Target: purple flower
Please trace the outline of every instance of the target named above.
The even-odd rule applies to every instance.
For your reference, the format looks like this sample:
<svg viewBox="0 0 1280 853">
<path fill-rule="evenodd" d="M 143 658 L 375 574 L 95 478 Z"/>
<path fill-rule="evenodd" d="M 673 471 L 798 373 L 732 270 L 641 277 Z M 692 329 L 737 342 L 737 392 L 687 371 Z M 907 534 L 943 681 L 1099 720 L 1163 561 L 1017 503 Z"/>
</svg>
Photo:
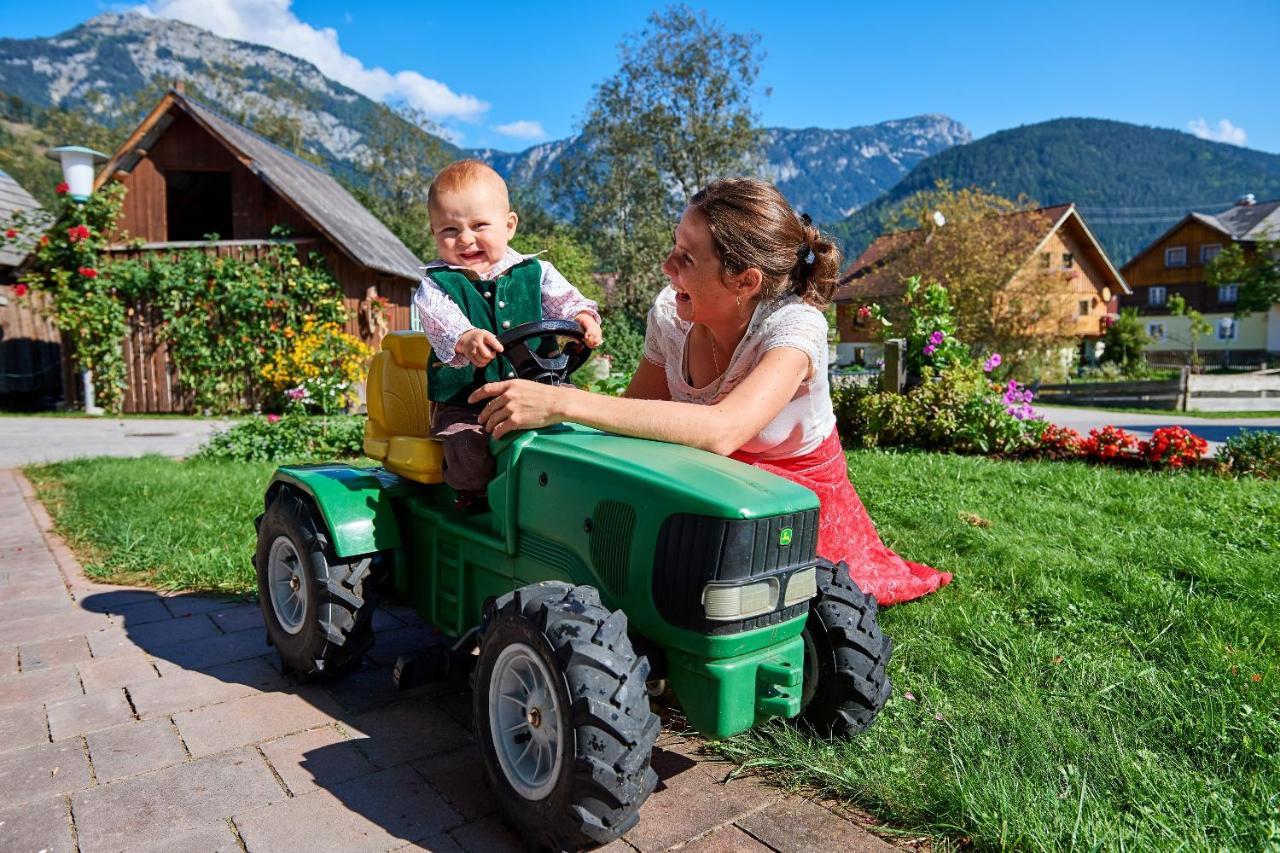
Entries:
<svg viewBox="0 0 1280 853">
<path fill-rule="evenodd" d="M 930 344 L 937 346 L 943 343 L 945 336 L 943 332 L 939 330 L 936 330 L 930 335 L 929 340 Z"/>
<path fill-rule="evenodd" d="M 1002 363 L 1002 356 L 998 353 L 994 353 L 984 362 L 983 371 L 989 373 Z"/>
<path fill-rule="evenodd" d="M 923 352 L 925 356 L 932 356 L 937 349 L 936 345 L 932 344 L 928 344 L 923 348 Z"/>
</svg>

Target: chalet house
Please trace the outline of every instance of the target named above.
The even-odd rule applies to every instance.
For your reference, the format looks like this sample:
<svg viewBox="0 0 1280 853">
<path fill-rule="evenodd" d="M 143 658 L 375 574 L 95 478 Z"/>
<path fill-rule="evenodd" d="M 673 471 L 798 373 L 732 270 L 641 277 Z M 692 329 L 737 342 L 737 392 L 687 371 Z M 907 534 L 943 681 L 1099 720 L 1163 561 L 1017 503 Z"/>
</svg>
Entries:
<svg viewBox="0 0 1280 853">
<path fill-rule="evenodd" d="M 5 242 L 0 247 L 0 398 L 9 406 L 24 407 L 41 398 L 56 399 L 63 387 L 60 367 L 61 337 L 57 330 L 47 319 L 18 300 L 19 269 L 26 258 L 29 247 L 14 247 Z M 9 175 L 0 170 L 0 231 L 8 230 L 16 214 L 30 214 L 42 208 L 39 202 Z"/>
<path fill-rule="evenodd" d="M 1280 240 L 1280 199 L 1256 204 L 1252 196 L 1244 196 L 1235 206 L 1217 216 L 1193 211 L 1132 258 L 1122 269 L 1134 292 L 1122 298 L 1121 307 L 1136 307 L 1153 342 L 1146 352 L 1153 363 L 1183 364 L 1191 348 L 1189 319 L 1170 314 L 1168 298 L 1176 294 L 1185 298 L 1187 307 L 1201 312 L 1214 329 L 1196 342 L 1203 361 L 1213 365 L 1257 363 L 1280 356 L 1280 305 L 1271 306 L 1270 311 L 1237 318 L 1234 313 L 1239 288 L 1232 283 L 1213 288 L 1206 282 L 1205 265 L 1231 243 L 1241 244 L 1247 253 L 1254 251 L 1260 239 Z"/>
<path fill-rule="evenodd" d="M 230 255 L 255 255 L 280 238 L 272 235 L 273 226 L 286 225 L 301 255 L 320 254 L 340 285 L 349 315 L 346 331 L 375 346 L 386 331 L 411 328 L 411 295 L 419 279 L 419 261 L 389 230 L 323 169 L 282 149 L 176 89 L 165 95 L 96 176 L 95 188 L 116 180 L 127 186 L 119 227 L 134 243 L 113 245 L 109 251 L 123 256 L 190 248 Z M 124 411 L 181 411 L 186 404 L 175 391 L 174 373 L 162 345 L 149 338 L 147 329 L 136 329 L 124 345 L 130 373 Z M 392 306 L 384 317 L 370 308 L 374 296 L 387 298 Z M 212 233 L 219 237 L 211 242 L 204 238 Z"/>
<path fill-rule="evenodd" d="M 1064 317 L 1077 340 L 1082 359 L 1094 359 L 1098 342 L 1117 309 L 1117 299 L 1130 290 L 1073 203 L 1002 215 L 1006 218 L 1018 217 L 1009 229 L 1011 233 L 1027 228 L 1036 239 L 1034 248 L 1010 279 L 1010 285 L 1023 275 L 1056 272 L 1062 282 L 1061 304 Z M 870 364 L 882 357 L 882 346 L 875 338 L 875 324 L 858 318 L 858 308 L 871 303 L 892 304 L 902 299 L 908 277 L 921 274 L 926 281 L 941 279 L 927 269 L 907 268 L 912 249 L 928 238 L 923 231 L 915 230 L 881 235 L 848 267 L 835 293 L 838 335 L 837 364 Z"/>
</svg>

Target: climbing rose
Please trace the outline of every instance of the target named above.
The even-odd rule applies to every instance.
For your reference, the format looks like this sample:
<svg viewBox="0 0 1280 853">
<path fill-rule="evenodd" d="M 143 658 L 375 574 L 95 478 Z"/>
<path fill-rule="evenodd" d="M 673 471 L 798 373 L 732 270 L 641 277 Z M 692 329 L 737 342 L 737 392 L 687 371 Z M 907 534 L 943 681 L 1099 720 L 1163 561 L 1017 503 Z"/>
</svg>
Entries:
<svg viewBox="0 0 1280 853">
<path fill-rule="evenodd" d="M 14 287 L 14 292 L 17 297 L 25 297 L 29 291 L 28 285 L 24 283 L 17 283 Z"/>
<path fill-rule="evenodd" d="M 55 190 L 56 194 L 66 194 L 69 190 L 69 184 L 65 182 L 61 182 L 56 185 Z"/>
<path fill-rule="evenodd" d="M 78 270 L 79 274 L 89 279 L 94 279 L 98 276 L 98 272 L 94 267 L 82 266 Z"/>
<path fill-rule="evenodd" d="M 871 308 L 867 305 L 862 305 L 857 310 L 857 319 L 864 322 L 870 318 L 872 314 Z"/>
<path fill-rule="evenodd" d="M 86 225 L 78 225 L 67 229 L 68 238 L 73 244 L 81 240 L 88 239 L 91 235 L 91 231 Z"/>
<path fill-rule="evenodd" d="M 15 229 L 10 228 L 6 230 L 5 235 L 6 238 L 11 240 L 17 237 L 17 233 Z"/>
</svg>

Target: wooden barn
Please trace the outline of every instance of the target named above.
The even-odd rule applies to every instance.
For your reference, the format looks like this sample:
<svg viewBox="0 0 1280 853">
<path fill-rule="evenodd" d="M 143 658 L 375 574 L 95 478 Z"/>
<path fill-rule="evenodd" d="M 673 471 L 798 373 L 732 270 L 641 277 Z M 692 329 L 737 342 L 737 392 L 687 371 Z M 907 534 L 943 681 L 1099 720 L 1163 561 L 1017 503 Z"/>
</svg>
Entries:
<svg viewBox="0 0 1280 853">
<path fill-rule="evenodd" d="M 46 406 L 61 395 L 63 384 L 61 364 L 62 346 L 60 332 L 32 305 L 42 297 L 32 296 L 20 301 L 19 270 L 29 251 L 30 246 L 10 245 L 6 242 L 0 248 L 0 401 L 5 407 L 24 408 Z M 40 210 L 39 202 L 10 176 L 0 170 L 0 231 L 7 230 L 17 214 L 31 214 Z"/>
<path fill-rule="evenodd" d="M 127 187 L 119 228 L 132 242 L 113 244 L 108 251 L 117 258 L 190 248 L 226 255 L 257 256 L 279 239 L 271 235 L 275 225 L 287 225 L 301 255 L 320 254 L 341 287 L 349 315 L 346 331 L 375 346 L 386 331 L 410 328 L 411 298 L 418 281 L 420 261 L 389 230 L 322 168 L 291 154 L 176 89 L 165 95 L 96 176 L 95 189 L 112 180 Z M 131 336 L 124 343 L 129 378 L 124 404 L 125 412 L 187 411 L 191 402 L 177 391 L 176 372 L 161 343 L 156 340 L 149 311 L 135 312 Z M 383 319 L 370 307 L 373 297 L 387 298 L 392 306 Z"/>
</svg>

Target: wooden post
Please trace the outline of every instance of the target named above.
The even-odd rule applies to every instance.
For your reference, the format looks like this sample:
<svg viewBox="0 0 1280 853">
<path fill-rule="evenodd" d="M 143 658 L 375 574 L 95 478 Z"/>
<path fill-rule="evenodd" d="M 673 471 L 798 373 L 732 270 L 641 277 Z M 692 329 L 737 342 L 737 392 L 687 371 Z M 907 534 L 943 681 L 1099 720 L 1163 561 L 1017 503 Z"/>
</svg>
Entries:
<svg viewBox="0 0 1280 853">
<path fill-rule="evenodd" d="M 882 390 L 891 393 L 902 393 L 905 382 L 905 349 L 906 341 L 902 339 L 890 339 L 885 341 L 884 348 L 884 363 L 881 376 Z"/>
</svg>

